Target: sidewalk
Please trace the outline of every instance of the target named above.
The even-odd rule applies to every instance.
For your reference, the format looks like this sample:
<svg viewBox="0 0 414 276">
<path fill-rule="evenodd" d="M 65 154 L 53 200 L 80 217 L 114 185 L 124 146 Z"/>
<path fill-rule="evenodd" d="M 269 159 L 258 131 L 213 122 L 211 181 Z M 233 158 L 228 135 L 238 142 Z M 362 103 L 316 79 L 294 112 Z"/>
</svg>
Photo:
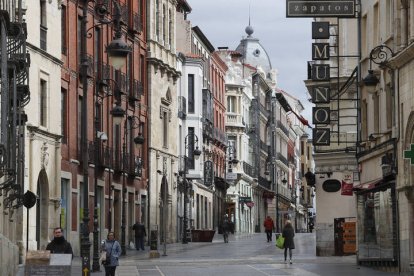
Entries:
<svg viewBox="0 0 414 276">
<path fill-rule="evenodd" d="M 145 251 L 127 248 L 126 251 L 126 256 L 121 256 L 120 261 L 119 259 L 120 264 L 117 268 L 116 272 L 117 275 L 128 276 L 134 276 L 139 275 L 136 265 L 130 265 L 136 261 L 150 260 L 150 251 L 147 245 Z M 199 248 L 211 245 L 211 243 L 201 242 L 190 242 L 187 244 L 177 243 L 167 244 L 166 251 L 167 255 L 173 255 L 177 253 L 182 252 L 186 250 Z M 82 275 L 81 270 L 81 257 L 74 257 L 72 262 L 71 275 L 76 276 Z M 230 240 L 236 240 L 247 239 L 251 238 L 252 234 L 241 233 L 241 234 L 230 235 Z M 215 234 L 212 243 L 223 243 L 223 238 L 221 234 Z M 91 275 L 98 276 L 105 275 L 103 266 L 101 266 L 101 272 L 91 272 Z M 24 265 L 20 265 L 18 271 L 17 276 L 24 276 Z M 158 248 L 158 251 L 160 255 L 160 259 L 163 258 L 163 246 L 161 243 Z M 91 258 L 91 269 L 92 267 L 92 260 Z M 91 251 L 92 254 L 92 248 Z"/>
</svg>

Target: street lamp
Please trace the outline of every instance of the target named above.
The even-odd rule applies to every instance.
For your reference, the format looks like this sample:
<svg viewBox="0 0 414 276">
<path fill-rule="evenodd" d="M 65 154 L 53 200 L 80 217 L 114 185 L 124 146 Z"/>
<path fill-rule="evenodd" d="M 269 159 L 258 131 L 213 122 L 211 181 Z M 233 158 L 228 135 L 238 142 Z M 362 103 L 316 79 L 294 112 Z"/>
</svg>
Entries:
<svg viewBox="0 0 414 276">
<path fill-rule="evenodd" d="M 82 169 L 83 173 L 83 218 L 81 242 L 81 254 L 83 275 L 87 276 L 90 275 L 90 251 L 89 228 L 89 184 L 88 180 L 89 176 L 88 167 L 88 146 L 87 142 L 88 122 L 87 120 L 88 116 L 88 103 L 87 99 L 88 93 L 88 70 L 89 66 L 87 54 L 87 40 L 90 36 L 89 34 L 88 36 L 87 21 L 89 2 L 94 2 L 91 0 L 83 0 L 82 14 L 80 26 L 81 35 L 80 36 L 81 43 L 80 52 L 80 73 L 83 89 L 83 94 L 81 110 L 82 111 L 81 128 Z M 113 57 L 119 58 L 122 56 L 125 58 L 131 50 L 130 46 L 126 46 L 118 42 L 122 35 L 120 23 L 121 17 L 119 3 L 115 1 L 112 1 L 115 7 L 115 12 L 113 15 L 113 19 L 109 21 L 102 20 L 98 21 L 100 25 L 105 24 L 113 24 L 115 32 L 114 43 L 110 43 L 110 48 L 106 50 L 110 58 Z M 96 4 L 95 11 L 102 15 L 101 13 L 107 11 L 105 4 Z M 100 270 L 99 269 L 94 260 L 94 269 Z"/>
<path fill-rule="evenodd" d="M 390 68 L 388 64 L 390 58 L 394 57 L 394 53 L 391 48 L 384 44 L 375 47 L 371 50 L 369 58 L 370 62 L 370 66 L 368 71 L 368 75 L 362 80 L 364 84 L 367 88 L 368 93 L 374 93 L 376 87 L 379 82 L 379 80 L 374 73 L 372 69 L 372 62 L 379 65 L 381 67 L 385 67 Z"/>
<path fill-rule="evenodd" d="M 279 234 L 280 227 L 279 226 L 279 192 L 278 185 L 279 187 L 279 182 L 277 179 L 276 184 L 276 230 Z M 283 180 L 281 180 L 284 185 L 285 183 L 286 185 L 287 181 L 284 175 L 284 177 Z"/>
<path fill-rule="evenodd" d="M 183 226 L 183 236 L 182 241 L 183 245 L 188 243 L 187 238 L 187 230 L 188 224 L 187 219 L 187 215 L 188 189 L 187 176 L 186 178 L 187 170 L 187 148 L 192 147 L 190 148 L 196 147 L 193 151 L 192 153 L 195 159 L 198 159 L 201 154 L 201 151 L 199 150 L 198 143 L 198 138 L 196 134 L 192 133 L 189 133 L 185 138 L 184 160 L 183 187 L 184 185 L 184 199 Z"/>
<path fill-rule="evenodd" d="M 128 123 L 131 130 L 138 128 L 142 129 L 142 124 L 138 116 L 132 115 L 128 115 L 124 123 L 124 132 L 122 150 L 122 172 L 123 176 L 122 185 L 122 202 L 121 225 L 121 254 L 126 255 L 126 219 L 126 194 L 127 190 L 126 183 L 126 174 L 131 171 L 128 171 L 128 164 L 130 169 L 131 167 L 132 155 L 127 157 L 126 147 L 127 147 L 126 143 L 128 135 Z M 117 104 L 112 110 L 111 113 L 114 118 L 117 122 L 122 121 L 123 116 L 127 113 Z M 131 172 L 134 176 L 136 172 L 135 169 L 136 163 L 134 158 L 134 172 Z M 134 140 L 135 144 L 139 144 L 137 137 L 135 137 Z M 141 144 L 144 142 L 143 138 L 138 140 Z M 120 95 L 117 96 L 120 97 Z"/>
</svg>

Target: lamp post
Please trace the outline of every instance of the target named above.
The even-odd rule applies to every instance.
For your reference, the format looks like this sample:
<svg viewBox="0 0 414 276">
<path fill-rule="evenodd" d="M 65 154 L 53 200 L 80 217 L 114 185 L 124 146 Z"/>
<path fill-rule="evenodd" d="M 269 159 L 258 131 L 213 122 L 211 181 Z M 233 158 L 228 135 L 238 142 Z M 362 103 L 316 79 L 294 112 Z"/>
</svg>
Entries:
<svg viewBox="0 0 414 276">
<path fill-rule="evenodd" d="M 184 186 L 184 200 L 183 225 L 183 234 L 182 241 L 183 245 L 188 243 L 187 239 L 188 217 L 187 219 L 188 214 L 187 213 L 188 194 L 187 175 L 186 177 L 187 171 L 187 148 L 196 146 L 192 153 L 193 153 L 194 158 L 199 159 L 197 158 L 201 155 L 201 151 L 199 150 L 198 143 L 198 138 L 196 134 L 192 133 L 186 135 L 185 139 L 184 160 L 183 186 Z"/>
<path fill-rule="evenodd" d="M 130 169 L 132 168 L 130 164 L 133 160 L 134 169 L 133 176 L 136 172 L 135 169 L 137 165 L 133 159 L 132 161 L 132 154 L 128 157 L 126 149 L 127 145 L 128 129 L 128 123 L 131 130 L 139 128 L 141 132 L 133 140 L 135 144 L 142 144 L 144 141 L 141 131 L 142 131 L 142 125 L 138 116 L 132 115 L 127 115 L 127 119 L 124 123 L 124 132 L 122 150 L 122 172 L 123 176 L 122 183 L 122 202 L 121 225 L 121 254 L 126 255 L 126 195 L 127 190 L 126 183 L 126 174 L 130 173 L 131 175 L 131 170 L 128 170 L 128 164 Z M 121 101 L 120 100 L 121 95 L 117 93 L 117 103 L 111 112 L 112 115 L 117 124 L 121 124 L 122 120 L 126 114 L 120 105 Z"/>
<path fill-rule="evenodd" d="M 229 173 L 233 173 L 233 166 L 237 165 L 239 161 L 238 160 L 236 156 L 236 149 L 234 145 L 229 141 L 227 146 L 228 152 L 228 157 L 229 155 L 228 161 L 229 167 L 228 171 Z M 232 231 L 236 230 L 235 229 L 235 225 L 233 220 L 232 225 Z M 240 224 L 240 203 L 238 204 L 239 208 L 239 226 Z M 227 203 L 225 207 L 226 209 L 225 211 L 227 215 Z M 227 189 L 226 191 L 225 198 L 227 198 Z M 234 221 L 235 219 L 237 217 L 234 217 Z M 227 201 L 228 200 L 224 201 L 227 202 Z M 231 219 L 230 216 L 229 219 Z"/>
<path fill-rule="evenodd" d="M 89 176 L 88 167 L 88 147 L 87 142 L 88 122 L 87 117 L 88 119 L 88 70 L 89 66 L 87 54 L 87 39 L 89 38 L 87 26 L 87 20 L 89 4 L 93 0 L 83 0 L 81 23 L 80 29 L 81 33 L 80 37 L 81 41 L 80 54 L 80 73 L 83 89 L 83 95 L 81 109 L 82 113 L 81 126 L 81 138 L 82 160 L 83 184 L 83 217 L 81 243 L 81 254 L 83 275 L 87 276 L 90 275 L 90 251 L 89 228 L 89 184 L 88 180 Z M 112 1 L 115 6 L 115 12 L 111 21 L 100 21 L 99 24 L 113 24 L 115 32 L 114 39 L 106 48 L 109 57 L 117 61 L 125 59 L 131 50 L 131 48 L 126 43 L 122 41 L 122 33 L 120 23 L 121 17 L 120 8 L 118 2 Z M 107 8 L 104 4 L 100 4 L 95 7 L 95 11 L 100 15 L 103 15 L 107 13 Z M 99 269 L 94 260 L 94 269 Z M 118 61 L 114 66 L 121 64 Z M 98 243 L 98 241 L 94 239 L 94 243 Z"/>
<path fill-rule="evenodd" d="M 279 222 L 279 191 L 278 187 L 279 185 L 279 181 L 276 181 L 276 230 L 279 234 L 280 231 Z M 283 184 L 286 184 L 287 182 L 286 178 L 284 176 L 283 180 L 281 180 Z"/>
</svg>

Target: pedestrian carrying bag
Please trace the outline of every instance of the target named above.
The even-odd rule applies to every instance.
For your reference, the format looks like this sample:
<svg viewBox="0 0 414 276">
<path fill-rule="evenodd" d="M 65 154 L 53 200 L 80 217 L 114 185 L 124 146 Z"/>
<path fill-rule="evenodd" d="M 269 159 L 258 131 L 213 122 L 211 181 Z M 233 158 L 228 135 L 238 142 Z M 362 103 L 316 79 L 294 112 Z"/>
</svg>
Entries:
<svg viewBox="0 0 414 276">
<path fill-rule="evenodd" d="M 276 240 L 276 246 L 281 249 L 285 248 L 284 247 L 284 240 L 285 240 L 283 236 L 281 235 L 280 234 Z"/>
</svg>

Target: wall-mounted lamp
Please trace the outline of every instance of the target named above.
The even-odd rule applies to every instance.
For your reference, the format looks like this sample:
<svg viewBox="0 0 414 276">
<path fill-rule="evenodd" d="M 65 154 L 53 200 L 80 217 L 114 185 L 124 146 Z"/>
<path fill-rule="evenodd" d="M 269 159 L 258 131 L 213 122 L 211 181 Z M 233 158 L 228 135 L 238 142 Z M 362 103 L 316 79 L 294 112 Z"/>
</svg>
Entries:
<svg viewBox="0 0 414 276">
<path fill-rule="evenodd" d="M 98 136 L 95 136 L 103 142 L 106 142 L 108 139 L 108 137 L 106 133 L 105 132 L 97 131 L 96 135 Z"/>
<path fill-rule="evenodd" d="M 369 71 L 368 69 L 368 74 L 363 80 L 364 85 L 367 87 L 367 92 L 371 94 L 375 93 L 376 91 L 376 87 L 379 82 L 379 80 L 372 69 L 370 69 Z"/>
</svg>

